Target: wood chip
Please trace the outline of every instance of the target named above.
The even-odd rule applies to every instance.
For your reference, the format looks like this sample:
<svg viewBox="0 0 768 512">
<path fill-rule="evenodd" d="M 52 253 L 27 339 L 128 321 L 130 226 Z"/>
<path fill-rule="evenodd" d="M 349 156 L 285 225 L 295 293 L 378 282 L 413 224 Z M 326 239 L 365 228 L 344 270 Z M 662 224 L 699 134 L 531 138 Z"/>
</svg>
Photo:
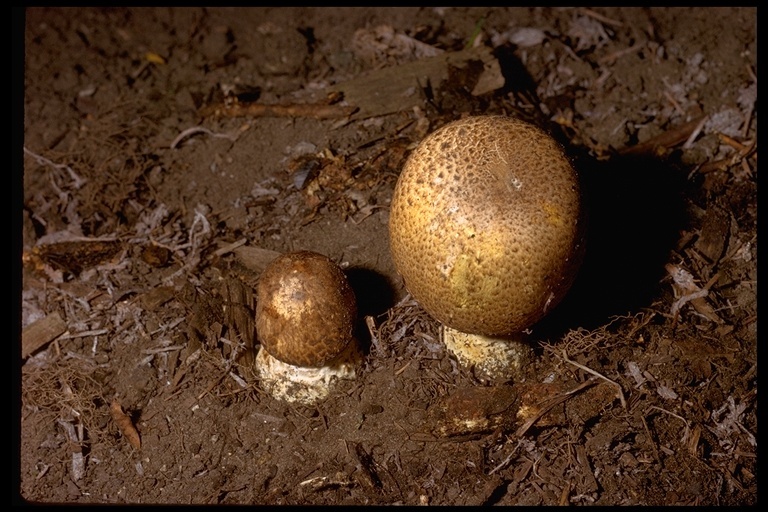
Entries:
<svg viewBox="0 0 768 512">
<path fill-rule="evenodd" d="M 26 359 L 30 355 L 63 334 L 67 329 L 67 325 L 58 313 L 54 312 L 24 328 L 22 332 L 22 359 Z"/>
<path fill-rule="evenodd" d="M 695 245 L 701 254 L 711 263 L 717 263 L 723 255 L 726 247 L 729 235 L 730 221 L 728 213 L 721 208 L 713 205 L 708 208 L 705 215 L 700 235 Z"/>
<path fill-rule="evenodd" d="M 448 52 L 435 56 L 377 70 L 352 80 L 330 87 L 329 92 L 342 92 L 346 102 L 360 109 L 350 117 L 354 120 L 411 110 L 415 107 L 424 107 L 424 97 L 420 89 L 429 85 L 433 88 L 437 88 L 448 78 L 449 68 L 467 68 L 470 62 L 479 61 L 483 64 L 472 91 L 472 95 L 480 95 L 501 88 L 505 83 L 498 61 L 492 54 L 492 49 L 483 46 L 457 52 Z"/>
<path fill-rule="evenodd" d="M 136 301 L 145 311 L 154 311 L 166 302 L 175 296 L 176 292 L 173 287 L 167 286 L 160 286 L 138 296 Z"/>
</svg>

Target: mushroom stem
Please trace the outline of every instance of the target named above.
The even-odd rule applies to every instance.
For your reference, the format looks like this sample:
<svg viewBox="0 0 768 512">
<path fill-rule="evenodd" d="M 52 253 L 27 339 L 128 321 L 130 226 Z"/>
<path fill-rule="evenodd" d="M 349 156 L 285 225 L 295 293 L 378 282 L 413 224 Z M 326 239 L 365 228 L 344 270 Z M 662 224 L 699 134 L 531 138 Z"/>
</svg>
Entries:
<svg viewBox="0 0 768 512">
<path fill-rule="evenodd" d="M 463 366 L 469 368 L 474 368 L 475 374 L 479 377 L 495 380 L 500 378 L 511 379 L 517 377 L 525 366 L 532 359 L 533 351 L 524 334 L 520 333 L 503 337 L 493 337 L 462 332 L 442 324 L 441 333 L 442 341 L 449 352 L 454 355 Z"/>
<path fill-rule="evenodd" d="M 273 356 L 263 347 L 258 352 L 255 363 L 256 369 L 261 379 L 262 387 L 275 398 L 290 402 L 298 402 L 309 406 L 328 397 L 335 382 L 340 379 L 351 380 L 356 377 L 356 367 L 362 362 L 362 356 L 357 341 L 353 339 L 341 353 L 321 367 L 303 367 L 283 362 Z"/>
</svg>

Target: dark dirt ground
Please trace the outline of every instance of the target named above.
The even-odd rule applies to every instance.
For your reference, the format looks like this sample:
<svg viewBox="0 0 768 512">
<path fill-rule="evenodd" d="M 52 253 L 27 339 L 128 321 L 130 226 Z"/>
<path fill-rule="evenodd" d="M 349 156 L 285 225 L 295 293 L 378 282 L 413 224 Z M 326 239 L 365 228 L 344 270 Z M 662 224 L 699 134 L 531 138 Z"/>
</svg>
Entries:
<svg viewBox="0 0 768 512">
<path fill-rule="evenodd" d="M 23 200 L 18 209 L 21 324 L 18 496 L 24 501 L 43 503 L 282 504 L 646 504 L 755 504 L 757 500 L 757 91 L 756 8 L 29 8 L 24 13 Z M 515 382 L 487 382 L 458 366 L 438 342 L 438 325 L 407 296 L 391 264 L 387 241 L 388 203 L 405 156 L 424 135 L 464 114 L 503 113 L 536 122 L 564 143 L 582 177 L 590 218 L 587 258 L 567 299 L 532 331 L 537 360 Z M 357 380 L 340 383 L 331 397 L 313 407 L 278 402 L 263 392 L 248 362 L 253 354 L 252 293 L 267 252 L 300 249 L 322 252 L 345 268 L 360 301 L 360 338 L 368 350 Z M 468 48 L 485 55 L 444 64 L 442 79 L 408 78 L 407 71 Z M 140 435 L 140 448 L 132 445 L 113 417 L 128 419 Z"/>
</svg>

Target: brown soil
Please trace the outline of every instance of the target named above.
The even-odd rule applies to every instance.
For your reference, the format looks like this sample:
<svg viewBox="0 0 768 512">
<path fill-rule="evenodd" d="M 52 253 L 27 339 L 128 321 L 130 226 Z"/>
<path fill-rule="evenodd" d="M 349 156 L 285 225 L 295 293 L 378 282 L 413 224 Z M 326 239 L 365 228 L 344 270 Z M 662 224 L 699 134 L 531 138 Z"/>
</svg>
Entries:
<svg viewBox="0 0 768 512">
<path fill-rule="evenodd" d="M 23 166 L 22 244 L 19 498 L 39 503 L 290 504 L 702 504 L 757 503 L 757 234 L 756 8 L 272 8 L 29 9 L 25 11 Z M 387 238 L 388 204 L 405 156 L 425 134 L 465 114 L 511 114 L 536 123 L 564 143 L 583 180 L 590 221 L 587 256 L 573 289 L 556 310 L 530 330 L 536 361 L 515 382 L 485 381 L 457 364 L 439 343 L 438 326 L 407 294 L 391 263 Z M 277 401 L 263 391 L 254 375 L 253 288 L 270 253 L 302 249 L 323 253 L 344 267 L 357 295 L 365 360 L 355 381 L 341 381 L 329 399 L 311 407 Z M 434 65 L 437 52 L 459 60 L 441 64 L 445 79 L 407 82 L 407 71 Z M 459 59 L 473 46 L 485 57 Z"/>
</svg>

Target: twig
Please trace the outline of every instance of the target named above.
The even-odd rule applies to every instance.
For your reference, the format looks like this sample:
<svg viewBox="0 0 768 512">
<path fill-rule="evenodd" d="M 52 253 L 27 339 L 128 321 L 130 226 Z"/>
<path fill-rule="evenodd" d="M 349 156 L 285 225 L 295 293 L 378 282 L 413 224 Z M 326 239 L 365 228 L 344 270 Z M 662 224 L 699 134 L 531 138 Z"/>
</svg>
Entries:
<svg viewBox="0 0 768 512">
<path fill-rule="evenodd" d="M 684 116 L 685 112 L 678 102 L 668 91 L 664 91 L 664 95 L 680 114 Z"/>
<path fill-rule="evenodd" d="M 232 371 L 231 372 L 230 370 L 229 375 L 241 388 L 246 389 L 248 388 L 248 384 L 240 377 Z"/>
<path fill-rule="evenodd" d="M 140 352 L 143 354 L 152 354 L 150 355 L 156 354 L 178 350 L 185 348 L 185 346 L 181 345 L 174 345 L 170 346 L 152 349 L 145 349 Z"/>
<path fill-rule="evenodd" d="M 751 178 L 753 174 L 750 166 L 746 159 L 742 159 L 741 161 L 742 171 L 743 169 L 745 175 Z"/>
<path fill-rule="evenodd" d="M 172 141 L 170 145 L 170 149 L 175 149 L 180 142 L 186 138 L 192 135 L 199 133 L 203 133 L 219 138 L 225 138 L 233 141 L 237 139 L 237 135 L 235 135 L 224 133 L 217 133 L 210 130 L 204 127 L 200 126 L 194 126 L 183 131 Z"/>
<path fill-rule="evenodd" d="M 185 273 L 197 266 L 200 262 L 201 257 L 200 253 L 202 244 L 207 241 L 211 233 L 210 223 L 204 213 L 205 207 L 195 207 L 195 217 L 192 224 L 189 229 L 188 242 L 175 246 L 174 253 L 185 249 L 190 248 L 189 252 L 183 257 L 186 261 L 184 265 L 172 274 L 164 278 L 164 282 L 170 285 L 176 277 Z"/>
<path fill-rule="evenodd" d="M 673 147 L 687 140 L 706 116 L 701 116 L 689 122 L 669 130 L 642 143 L 629 147 L 625 147 L 619 151 L 619 155 L 634 155 L 644 153 L 654 153 L 658 147 L 662 147 L 666 148 Z"/>
<path fill-rule="evenodd" d="M 110 331 L 107 329 L 99 329 L 97 330 L 84 331 L 75 333 L 65 333 L 58 339 L 62 340 L 80 338 L 103 335 L 108 333 Z"/>
<path fill-rule="evenodd" d="M 757 77 L 751 65 L 747 64 L 746 65 L 747 71 L 749 74 L 752 81 L 757 82 Z"/>
<path fill-rule="evenodd" d="M 654 409 L 672 416 L 680 420 L 684 423 L 685 429 L 680 443 L 685 443 L 688 438 L 690 434 L 690 427 L 688 421 L 682 417 L 676 414 L 656 406 L 651 405 L 648 409 Z"/>
<path fill-rule="evenodd" d="M 624 56 L 635 52 L 645 47 L 646 43 L 642 42 L 627 48 L 613 52 L 599 59 L 599 64 L 611 64 L 619 58 Z"/>
<path fill-rule="evenodd" d="M 703 288 L 697 285 L 692 274 L 678 265 L 668 264 L 664 266 L 673 280 L 673 288 L 675 292 L 676 300 L 671 306 L 670 313 L 676 323 L 677 321 L 679 312 L 686 303 L 691 302 L 698 313 L 708 318 L 709 320 L 719 324 L 724 322 L 714 311 L 704 298 L 709 294 L 709 287 L 713 286 L 720 275 L 717 272 Z M 691 254 L 698 254 L 694 252 Z"/>
<path fill-rule="evenodd" d="M 639 416 L 642 422 L 647 436 L 653 450 L 654 456 L 657 463 L 660 462 L 660 456 L 657 449 L 656 444 L 653 440 L 651 433 L 644 416 Z"/>
<path fill-rule="evenodd" d="M 205 107 L 199 112 L 204 116 L 247 117 L 311 117 L 317 119 L 331 119 L 348 117 L 356 111 L 358 107 L 323 103 L 315 104 L 306 104 L 272 105 L 257 103 L 236 103 L 231 105 L 218 104 Z"/>
<path fill-rule="evenodd" d="M 515 454 L 522 443 L 522 439 L 519 439 L 517 444 L 506 458 L 499 464 L 488 473 L 489 476 L 493 474 L 507 465 L 508 465 L 512 458 Z"/>
<path fill-rule="evenodd" d="M 246 244 L 248 239 L 243 238 L 237 241 L 226 245 L 216 250 L 213 254 L 215 256 L 223 256 L 223 255 L 233 251 L 237 248 Z"/>
<path fill-rule="evenodd" d="M 628 338 L 632 338 L 636 332 L 645 326 L 654 318 L 656 314 L 655 312 L 651 312 L 650 315 L 646 315 L 639 325 L 636 326 L 631 329 L 627 336 Z"/>
<path fill-rule="evenodd" d="M 82 178 L 73 171 L 68 165 L 62 164 L 57 164 L 52 161 L 33 152 L 24 147 L 23 150 L 26 154 L 32 157 L 41 165 L 47 165 L 52 167 L 57 170 L 66 170 L 73 181 L 72 186 L 76 189 L 80 189 L 87 180 Z"/>
<path fill-rule="evenodd" d="M 200 400 L 210 392 L 226 377 L 227 373 L 223 373 L 212 381 L 210 385 L 201 393 L 197 396 L 197 400 Z"/>
<path fill-rule="evenodd" d="M 384 352 L 381 347 L 379 341 L 378 329 L 377 329 L 375 324 L 375 320 L 373 316 L 367 315 L 365 317 L 365 321 L 370 337 L 371 341 L 371 345 L 376 352 L 383 354 Z"/>
<path fill-rule="evenodd" d="M 688 149 L 692 147 L 695 140 L 701 132 L 709 118 L 705 115 L 697 125 L 682 147 L 684 149 Z"/>
<path fill-rule="evenodd" d="M 595 379 L 591 378 L 575 388 L 556 396 L 539 408 L 538 412 L 517 429 L 515 434 L 518 438 L 523 436 L 531 426 L 555 406 L 563 402 L 573 395 L 594 385 L 595 383 Z"/>
<path fill-rule="evenodd" d="M 562 356 L 565 361 L 593 375 L 602 379 L 616 387 L 621 404 L 626 410 L 627 406 L 626 401 L 623 394 L 623 391 L 619 383 L 608 378 L 598 372 L 576 362 L 569 359 L 565 350 L 563 350 Z"/>
<path fill-rule="evenodd" d="M 745 145 L 723 133 L 718 133 L 718 136 L 721 141 L 726 144 L 738 151 L 741 156 L 745 156 L 756 146 L 754 141 L 749 145 Z"/>
<path fill-rule="evenodd" d="M 579 8 L 578 11 L 583 14 L 587 16 L 591 17 L 603 23 L 617 27 L 622 27 L 623 23 L 612 19 L 598 13 L 590 9 L 586 8 Z"/>
<path fill-rule="evenodd" d="M 707 162 L 691 172 L 690 177 L 696 172 L 700 174 L 705 174 L 716 171 L 721 171 L 726 169 L 731 164 L 729 159 L 722 159 L 715 161 Z"/>
</svg>

